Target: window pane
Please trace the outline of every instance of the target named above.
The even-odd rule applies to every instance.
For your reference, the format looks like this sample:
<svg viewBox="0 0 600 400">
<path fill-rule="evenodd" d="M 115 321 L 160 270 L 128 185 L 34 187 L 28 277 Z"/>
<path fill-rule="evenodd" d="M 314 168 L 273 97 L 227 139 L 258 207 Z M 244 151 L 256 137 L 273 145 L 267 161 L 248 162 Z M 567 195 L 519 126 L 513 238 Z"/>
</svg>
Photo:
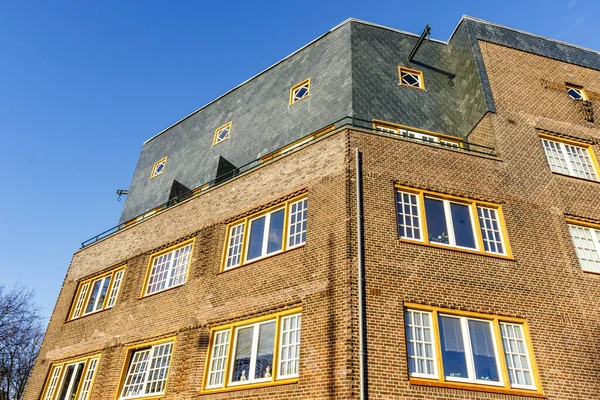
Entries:
<svg viewBox="0 0 600 400">
<path fill-rule="evenodd" d="M 587 149 L 581 147 L 564 144 L 565 149 L 574 175 L 583 178 L 593 180 L 597 180 L 596 174 L 591 160 Z"/>
<path fill-rule="evenodd" d="M 84 363 L 79 363 L 75 364 L 68 365 L 65 374 L 58 399 L 61 400 L 74 400 L 82 375 L 83 371 Z"/>
<path fill-rule="evenodd" d="M 254 330 L 254 326 L 248 327 L 237 329 L 237 336 L 233 370 L 232 378 L 232 382 L 236 382 L 247 381 L 249 378 L 251 355 Z"/>
<path fill-rule="evenodd" d="M 515 387 L 523 386 L 534 387 L 531 368 L 526 349 L 526 345 L 521 325 L 505 323 L 500 323 L 500 327 L 505 355 L 510 378 L 511 386 Z"/>
<path fill-rule="evenodd" d="M 475 371 L 475 379 L 479 380 L 499 382 L 499 376 L 490 323 L 486 321 L 468 320 L 469 331 L 473 356 Z"/>
<path fill-rule="evenodd" d="M 272 378 L 274 342 L 275 340 L 275 321 L 271 322 L 265 323 L 259 326 L 259 336 L 257 353 L 255 371 L 254 379 Z"/>
<path fill-rule="evenodd" d="M 168 287 L 171 287 L 183 284 L 185 282 L 190 261 L 191 254 L 192 244 L 189 244 L 182 248 L 174 250 L 173 260 L 170 267 L 170 278 L 168 283 Z"/>
<path fill-rule="evenodd" d="M 412 193 L 402 192 L 396 192 L 397 212 L 398 233 L 400 238 L 404 238 L 420 240 L 421 238 L 421 234 L 418 209 L 418 195 Z"/>
<path fill-rule="evenodd" d="M 101 310 L 103 307 L 104 301 L 106 297 L 110 283 L 111 277 L 109 276 L 102 281 L 102 286 L 95 310 L 96 311 Z"/>
<path fill-rule="evenodd" d="M 139 395 L 143 393 L 143 386 L 147 370 L 151 349 L 135 351 L 132 355 L 131 360 L 127 376 L 122 390 L 121 397 L 130 397 Z"/>
<path fill-rule="evenodd" d="M 306 232 L 307 210 L 307 199 L 304 199 L 291 204 L 290 208 L 289 237 L 289 247 L 297 246 L 306 242 Z"/>
<path fill-rule="evenodd" d="M 425 212 L 427 224 L 429 238 L 429 242 L 449 244 L 448 229 L 444 209 L 443 201 L 430 198 L 425 198 Z"/>
<path fill-rule="evenodd" d="M 498 211 L 494 209 L 482 207 L 478 207 L 478 214 L 481 232 L 484 244 L 484 250 L 489 253 L 504 254 L 504 251 L 498 218 Z"/>
<path fill-rule="evenodd" d="M 267 249 L 267 254 L 282 250 L 283 239 L 284 211 L 283 209 L 274 212 L 270 214 L 270 219 L 268 240 Z"/>
<path fill-rule="evenodd" d="M 107 308 L 114 306 L 118 294 L 124 271 L 125 270 L 120 270 L 114 274 L 114 281 L 113 286 L 111 290 L 110 295 L 107 302 Z"/>
<path fill-rule="evenodd" d="M 208 387 L 222 387 L 228 351 L 229 331 L 230 330 L 215 332 L 209 371 Z"/>
<path fill-rule="evenodd" d="M 561 147 L 558 142 L 551 141 L 544 139 L 542 141 L 547 158 L 549 164 L 552 171 L 565 174 L 569 174 L 569 169 L 568 169 L 566 160 Z"/>
<path fill-rule="evenodd" d="M 442 350 L 442 356 L 444 371 L 446 377 L 468 379 L 468 373 L 464 346 L 464 342 L 461 327 L 461 322 L 459 318 L 444 316 L 439 317 L 440 338 Z"/>
<path fill-rule="evenodd" d="M 52 371 L 52 372 L 45 396 L 44 395 L 44 400 L 50 400 L 52 399 L 57 386 L 59 377 L 62 370 L 62 366 L 56 366 Z"/>
<path fill-rule="evenodd" d="M 85 311 L 85 313 L 89 313 L 93 311 L 95 302 L 100 290 L 102 280 L 98 280 L 93 283 L 92 291 L 89 298 L 87 307 Z"/>
<path fill-rule="evenodd" d="M 281 344 L 280 355 L 280 366 L 279 377 L 284 376 L 297 376 L 299 369 L 300 334 L 301 332 L 301 315 L 299 314 L 282 318 L 281 336 L 280 340 Z"/>
<path fill-rule="evenodd" d="M 470 248 L 475 248 L 475 241 L 471 219 L 470 207 L 464 204 L 450 203 L 450 207 L 452 218 L 453 228 L 456 244 L 458 246 Z"/>
<path fill-rule="evenodd" d="M 165 254 L 158 256 L 154 258 L 153 264 L 148 282 L 147 294 L 151 294 L 165 289 L 168 275 L 169 267 L 174 252 L 170 252 Z"/>
<path fill-rule="evenodd" d="M 165 388 L 171 357 L 173 346 L 173 342 L 154 346 L 152 349 L 152 357 L 149 368 L 145 390 L 145 394 L 153 394 L 162 393 Z"/>
<path fill-rule="evenodd" d="M 593 236 L 595 233 L 597 236 L 597 242 L 600 243 L 600 236 L 598 236 L 599 231 L 591 228 L 573 225 L 569 225 L 570 232 L 573 240 L 582 270 L 596 272 L 600 272 L 600 257 L 599 250 L 596 246 Z"/>
<path fill-rule="evenodd" d="M 228 244 L 227 256 L 226 263 L 226 268 L 234 267 L 240 264 L 241 262 L 242 245 L 244 229 L 245 227 L 244 223 L 242 223 L 237 225 L 230 228 L 230 234 Z"/>
<path fill-rule="evenodd" d="M 90 393 L 93 380 L 97 366 L 98 358 L 94 358 L 89 361 L 88 367 L 86 371 L 80 394 L 78 400 L 87 400 Z"/>
<path fill-rule="evenodd" d="M 407 310 L 405 314 L 405 318 L 407 345 L 409 362 L 409 371 L 411 375 L 422 375 L 435 376 L 435 355 L 432 330 L 431 321 L 431 313 L 411 310 Z"/>
<path fill-rule="evenodd" d="M 254 220 L 250 222 L 250 235 L 248 247 L 248 254 L 247 259 L 250 260 L 261 256 L 262 252 L 264 236 L 265 222 L 265 216 L 264 216 Z"/>
<path fill-rule="evenodd" d="M 76 318 L 80 316 L 83 308 L 88 289 L 89 289 L 89 283 L 86 283 L 81 286 L 80 294 L 75 307 L 72 318 Z"/>
</svg>

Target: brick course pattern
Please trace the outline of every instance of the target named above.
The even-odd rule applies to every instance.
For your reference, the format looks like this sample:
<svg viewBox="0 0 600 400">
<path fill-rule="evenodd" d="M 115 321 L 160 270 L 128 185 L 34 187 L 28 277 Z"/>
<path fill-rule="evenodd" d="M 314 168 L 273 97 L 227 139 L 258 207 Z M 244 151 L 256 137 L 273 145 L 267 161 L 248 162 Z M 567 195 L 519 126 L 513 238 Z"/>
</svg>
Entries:
<svg viewBox="0 0 600 400">
<path fill-rule="evenodd" d="M 127 346 L 176 335 L 177 339 L 165 399 L 358 399 L 358 350 L 354 149 L 359 148 L 363 154 L 367 330 L 369 399 L 497 399 L 516 400 L 530 397 L 446 388 L 410 385 L 404 328 L 404 302 L 409 302 L 527 319 L 544 395 L 553 400 L 599 399 L 600 347 L 597 338 L 600 316 L 600 276 L 581 271 L 564 215 L 600 220 L 600 183 L 554 174 L 549 169 L 539 137 L 539 129 L 582 139 L 600 155 L 598 123 L 587 122 L 560 86 L 567 82 L 583 86 L 589 94 L 600 93 L 600 72 L 483 41 L 479 42 L 497 112 L 484 114 L 469 138 L 476 143 L 495 146 L 498 157 L 489 157 L 354 129 L 338 130 L 308 145 L 82 250 L 74 255 L 25 395 L 26 400 L 39 399 L 52 363 L 102 352 L 91 399 L 115 399 Z M 214 394 L 201 394 L 210 328 L 297 307 L 303 307 L 299 383 Z M 398 241 L 396 224 L 395 183 L 502 204 L 514 261 Z M 305 191 L 308 197 L 307 245 L 225 272 L 220 271 L 227 222 Z M 141 299 L 140 294 L 151 254 L 188 238 L 196 239 L 188 279 L 184 285 Z M 65 323 L 80 280 L 127 263 L 119 298 L 112 309 Z M 594 107 L 594 121 L 600 121 L 599 106 Z"/>
</svg>

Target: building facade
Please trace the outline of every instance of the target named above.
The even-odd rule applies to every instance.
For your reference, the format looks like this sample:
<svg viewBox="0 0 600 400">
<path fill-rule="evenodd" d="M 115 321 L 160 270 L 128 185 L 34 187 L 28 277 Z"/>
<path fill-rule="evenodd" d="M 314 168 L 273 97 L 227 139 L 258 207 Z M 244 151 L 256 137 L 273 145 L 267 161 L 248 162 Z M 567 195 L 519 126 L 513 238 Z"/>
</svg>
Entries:
<svg viewBox="0 0 600 400">
<path fill-rule="evenodd" d="M 25 399 L 359 399 L 361 380 L 370 399 L 600 399 L 599 325 L 600 271 L 600 171 L 595 154 L 600 153 L 600 53 L 464 16 L 447 42 L 425 40 L 411 61 L 407 60 L 419 36 L 356 20 L 349 20 L 144 143 L 118 227 L 88 241 L 74 254 L 25 395 Z M 363 349 L 359 338 L 359 307 L 363 310 Z M 359 277 L 365 282 L 359 297 Z M 356 164 L 357 148 L 363 162 Z"/>
</svg>

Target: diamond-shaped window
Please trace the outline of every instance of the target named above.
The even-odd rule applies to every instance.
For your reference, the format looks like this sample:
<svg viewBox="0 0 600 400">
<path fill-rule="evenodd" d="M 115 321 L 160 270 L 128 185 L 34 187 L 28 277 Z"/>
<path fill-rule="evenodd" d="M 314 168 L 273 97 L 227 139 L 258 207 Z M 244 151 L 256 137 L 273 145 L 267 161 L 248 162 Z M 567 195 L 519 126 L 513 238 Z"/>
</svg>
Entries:
<svg viewBox="0 0 600 400">
<path fill-rule="evenodd" d="M 421 71 L 411 70 L 400 67 L 400 83 L 403 85 L 409 86 L 417 88 L 424 89 L 423 78 Z"/>
<path fill-rule="evenodd" d="M 567 94 L 574 100 L 587 100 L 587 97 L 583 88 L 569 85 L 567 85 Z"/>
<path fill-rule="evenodd" d="M 167 158 L 168 157 L 164 157 L 164 158 L 156 162 L 153 167 L 151 175 L 151 179 L 159 175 L 164 172 L 166 164 Z"/>
<path fill-rule="evenodd" d="M 228 123 L 216 129 L 213 142 L 213 146 L 224 141 L 230 138 L 231 124 L 231 122 Z"/>
<path fill-rule="evenodd" d="M 295 103 L 309 96 L 310 94 L 310 79 L 308 79 L 291 88 L 290 105 Z"/>
</svg>

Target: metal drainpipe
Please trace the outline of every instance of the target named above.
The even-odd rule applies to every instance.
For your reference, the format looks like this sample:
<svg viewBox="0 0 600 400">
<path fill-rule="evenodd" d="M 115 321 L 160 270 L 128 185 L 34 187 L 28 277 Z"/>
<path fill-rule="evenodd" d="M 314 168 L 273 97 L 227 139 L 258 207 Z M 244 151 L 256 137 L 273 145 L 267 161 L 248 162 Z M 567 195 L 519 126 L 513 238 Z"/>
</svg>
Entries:
<svg viewBox="0 0 600 400">
<path fill-rule="evenodd" d="M 363 218 L 362 180 L 362 155 L 358 147 L 355 149 L 356 171 L 356 197 L 357 219 L 357 247 L 358 269 L 358 309 L 359 331 L 359 391 L 360 400 L 367 400 L 367 392 L 365 360 L 366 353 L 365 349 L 364 330 L 365 322 L 363 289 L 364 291 L 364 255 Z"/>
</svg>

